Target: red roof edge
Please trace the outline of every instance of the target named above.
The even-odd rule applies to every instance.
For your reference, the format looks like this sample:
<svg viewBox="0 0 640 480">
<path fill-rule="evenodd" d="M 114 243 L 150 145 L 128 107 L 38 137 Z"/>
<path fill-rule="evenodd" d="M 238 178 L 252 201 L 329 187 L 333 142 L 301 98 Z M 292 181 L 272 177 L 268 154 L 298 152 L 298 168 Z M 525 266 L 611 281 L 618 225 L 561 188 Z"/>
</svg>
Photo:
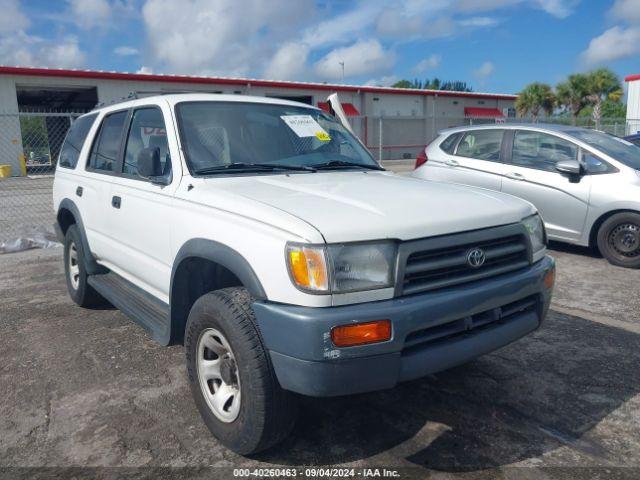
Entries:
<svg viewBox="0 0 640 480">
<path fill-rule="evenodd" d="M 629 75 L 626 77 L 625 78 L 625 82 L 629 82 L 633 81 L 640 80 L 640 74 L 635 74 L 633 75 Z"/>
<path fill-rule="evenodd" d="M 501 100 L 514 100 L 517 95 L 465 92 L 461 92 L 409 89 L 386 87 L 378 87 L 311 83 L 288 81 L 278 81 L 255 79 L 215 77 L 206 77 L 175 75 L 147 74 L 115 72 L 24 67 L 0 66 L 0 75 L 20 75 L 53 77 L 82 78 L 116 80 L 179 83 L 231 85 L 244 86 L 254 86 L 278 88 L 294 88 L 325 91 L 383 93 L 405 95 L 420 95 L 483 98 Z"/>
</svg>

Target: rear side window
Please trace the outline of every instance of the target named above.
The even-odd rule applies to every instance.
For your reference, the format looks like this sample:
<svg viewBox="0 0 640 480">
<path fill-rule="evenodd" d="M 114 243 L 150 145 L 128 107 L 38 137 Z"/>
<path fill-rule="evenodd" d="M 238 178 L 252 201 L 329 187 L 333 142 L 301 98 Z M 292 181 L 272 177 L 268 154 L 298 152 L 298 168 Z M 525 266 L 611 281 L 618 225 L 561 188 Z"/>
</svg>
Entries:
<svg viewBox="0 0 640 480">
<path fill-rule="evenodd" d="M 67 134 L 60 152 L 58 165 L 62 167 L 73 169 L 77 164 L 80 152 L 90 129 L 97 117 L 97 113 L 95 114 L 87 115 L 79 118 L 73 122 Z"/>
<path fill-rule="evenodd" d="M 555 136 L 540 132 L 528 131 L 517 131 L 514 140 L 512 159 L 512 163 L 518 166 L 553 172 L 556 172 L 555 166 L 557 162 L 565 160 L 577 160 L 577 146 L 570 142 Z"/>
<path fill-rule="evenodd" d="M 456 155 L 466 157 L 482 160 L 493 161 L 500 161 L 500 154 L 504 130 L 499 130 L 489 129 L 485 130 L 472 131 L 464 134 L 456 150 Z"/>
<path fill-rule="evenodd" d="M 126 111 L 120 111 L 106 116 L 102 123 L 96 141 L 94 142 L 89 161 L 89 167 L 92 169 L 112 172 L 116 170 L 116 165 L 121 143 L 122 133 L 127 113 Z"/>
<path fill-rule="evenodd" d="M 458 138 L 459 140 L 460 134 L 458 133 L 451 135 L 444 140 L 440 145 L 440 149 L 449 154 L 453 154 Z"/>
</svg>

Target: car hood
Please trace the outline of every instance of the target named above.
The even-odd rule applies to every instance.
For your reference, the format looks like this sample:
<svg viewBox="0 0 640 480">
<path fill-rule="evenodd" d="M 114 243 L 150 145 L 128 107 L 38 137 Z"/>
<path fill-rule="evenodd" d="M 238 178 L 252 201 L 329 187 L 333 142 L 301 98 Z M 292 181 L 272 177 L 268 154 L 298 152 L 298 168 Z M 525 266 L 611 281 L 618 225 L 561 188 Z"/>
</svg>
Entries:
<svg viewBox="0 0 640 480">
<path fill-rule="evenodd" d="M 305 174 L 221 177 L 203 182 L 210 188 L 228 190 L 229 197 L 238 196 L 261 203 L 259 211 L 267 205 L 292 215 L 315 227 L 327 242 L 342 242 L 388 238 L 406 240 L 472 230 L 517 222 L 536 211 L 532 205 L 509 195 L 478 188 L 415 179 L 386 172 L 339 172 L 333 171 Z"/>
</svg>

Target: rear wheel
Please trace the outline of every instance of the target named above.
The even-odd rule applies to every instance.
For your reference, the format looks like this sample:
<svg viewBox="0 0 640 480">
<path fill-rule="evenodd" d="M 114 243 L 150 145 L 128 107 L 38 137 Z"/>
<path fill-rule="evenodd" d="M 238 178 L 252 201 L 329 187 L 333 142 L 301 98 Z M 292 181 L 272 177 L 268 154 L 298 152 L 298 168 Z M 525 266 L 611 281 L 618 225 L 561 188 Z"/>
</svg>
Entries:
<svg viewBox="0 0 640 480">
<path fill-rule="evenodd" d="M 624 212 L 612 216 L 605 221 L 601 226 L 598 232 L 597 240 L 599 249 L 602 255 L 612 264 L 629 268 L 640 268 L 640 214 L 629 212 Z"/>
<path fill-rule="evenodd" d="M 65 235 L 64 252 L 65 274 L 68 291 L 71 298 L 75 303 L 83 307 L 93 306 L 105 300 L 87 283 L 88 276 L 86 269 L 84 258 L 84 253 L 79 232 L 76 225 L 71 225 L 68 229 Z"/>
<path fill-rule="evenodd" d="M 277 380 L 268 353 L 264 347 L 254 317 L 249 293 L 244 288 L 234 287 L 205 294 L 194 303 L 189 316 L 185 334 L 185 345 L 190 386 L 196 404 L 205 423 L 214 436 L 230 449 L 242 455 L 252 454 L 266 449 L 278 443 L 288 435 L 294 425 L 296 410 L 296 399 L 293 394 L 282 389 Z"/>
</svg>

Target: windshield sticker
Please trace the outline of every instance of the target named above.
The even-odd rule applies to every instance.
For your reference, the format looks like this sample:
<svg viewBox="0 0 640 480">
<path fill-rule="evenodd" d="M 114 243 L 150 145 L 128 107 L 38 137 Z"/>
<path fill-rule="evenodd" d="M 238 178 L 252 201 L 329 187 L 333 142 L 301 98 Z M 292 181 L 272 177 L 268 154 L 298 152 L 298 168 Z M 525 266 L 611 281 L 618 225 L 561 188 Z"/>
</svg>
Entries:
<svg viewBox="0 0 640 480">
<path fill-rule="evenodd" d="M 329 134 L 309 115 L 285 115 L 280 118 L 290 127 L 297 136 L 301 138 L 310 137 L 315 137 L 322 141 L 330 141 L 331 139 Z"/>
</svg>

